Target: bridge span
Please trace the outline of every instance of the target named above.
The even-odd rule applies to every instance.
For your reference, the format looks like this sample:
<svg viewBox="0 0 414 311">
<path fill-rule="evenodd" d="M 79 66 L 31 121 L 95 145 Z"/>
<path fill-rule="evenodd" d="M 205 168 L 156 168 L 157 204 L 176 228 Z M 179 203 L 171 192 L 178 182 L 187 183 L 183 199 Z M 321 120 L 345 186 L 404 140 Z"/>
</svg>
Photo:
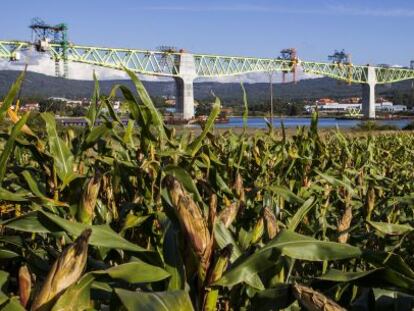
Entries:
<svg viewBox="0 0 414 311">
<path fill-rule="evenodd" d="M 351 64 L 316 62 L 311 62 L 298 59 L 263 58 L 198 54 L 194 54 L 183 51 L 178 52 L 172 51 L 157 51 L 116 48 L 109 48 L 42 42 L 33 43 L 22 41 L 0 41 L 0 59 L 6 59 L 12 61 L 19 60 L 22 52 L 29 49 L 35 49 L 40 52 L 49 54 L 56 64 L 71 62 L 75 62 L 122 70 L 127 68 L 138 74 L 151 75 L 174 78 L 178 87 L 177 106 L 178 110 L 184 119 L 190 119 L 194 117 L 194 104 L 193 81 L 199 77 L 218 77 L 238 75 L 249 73 L 293 72 L 298 66 L 306 74 L 325 76 L 350 83 L 361 84 L 363 89 L 363 113 L 366 118 L 375 118 L 375 88 L 377 84 L 388 84 L 410 79 L 414 79 L 414 70 L 406 68 L 382 67 L 368 65 L 364 66 Z"/>
</svg>

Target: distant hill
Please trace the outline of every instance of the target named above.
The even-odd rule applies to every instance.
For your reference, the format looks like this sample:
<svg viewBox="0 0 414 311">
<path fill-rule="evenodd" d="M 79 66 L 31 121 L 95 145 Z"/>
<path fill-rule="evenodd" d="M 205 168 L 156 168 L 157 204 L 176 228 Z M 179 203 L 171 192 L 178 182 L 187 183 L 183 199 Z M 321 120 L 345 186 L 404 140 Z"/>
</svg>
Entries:
<svg viewBox="0 0 414 311">
<path fill-rule="evenodd" d="M 313 79 L 300 80 L 296 83 L 274 84 L 274 91 L 275 97 L 286 99 L 311 99 L 325 97 L 338 97 L 361 96 L 361 87 L 358 85 L 348 85 L 329 78 L 317 78 Z M 72 80 L 54 77 L 32 72 L 28 72 L 23 85 L 22 92 L 22 96 L 48 97 L 53 96 L 72 98 L 89 98 L 92 94 L 94 85 L 93 81 Z M 212 92 L 223 100 L 232 100 L 241 98 L 241 89 L 239 83 L 195 82 L 195 99 L 204 99 L 212 97 Z M 154 82 L 144 81 L 144 84 L 151 96 L 175 95 L 176 89 L 174 82 Z M 253 84 L 245 84 L 246 91 L 250 99 L 257 101 L 267 99 L 269 95 L 269 85 L 266 83 L 255 83 Z M 12 83 L 18 77 L 19 71 L 6 71 L 0 71 L 0 95 L 3 97 Z M 407 94 L 410 90 L 411 84 L 410 80 L 386 86 L 378 86 L 377 90 L 378 94 L 391 93 L 396 90 Z M 100 82 L 100 86 L 102 94 L 108 94 L 113 86 L 120 83 L 132 88 L 134 87 L 129 80 L 105 80 Z"/>
</svg>

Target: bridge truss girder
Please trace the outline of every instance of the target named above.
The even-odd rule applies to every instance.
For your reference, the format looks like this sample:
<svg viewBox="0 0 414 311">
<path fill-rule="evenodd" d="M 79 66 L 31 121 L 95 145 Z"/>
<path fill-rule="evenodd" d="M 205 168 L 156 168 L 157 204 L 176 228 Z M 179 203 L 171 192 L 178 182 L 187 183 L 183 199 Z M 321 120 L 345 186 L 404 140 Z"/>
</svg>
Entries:
<svg viewBox="0 0 414 311">
<path fill-rule="evenodd" d="M 216 56 L 212 55 L 201 55 L 195 54 L 194 56 L 196 67 L 196 72 L 199 77 L 215 77 L 235 75 L 258 72 L 271 72 L 282 71 L 289 72 L 293 70 L 294 64 L 291 60 L 286 60 L 263 58 L 239 57 Z"/>
<path fill-rule="evenodd" d="M 30 43 L 21 41 L 0 41 L 0 59 L 3 58 L 11 60 L 13 60 L 17 58 L 17 53 L 21 51 L 30 47 Z"/>
<path fill-rule="evenodd" d="M 299 61 L 297 63 L 289 60 L 266 58 L 234 57 L 198 54 L 193 54 L 196 68 L 196 75 L 200 77 L 216 77 L 259 72 L 291 72 L 295 66 L 301 67 L 304 73 L 325 76 L 351 83 L 368 83 L 368 66 Z M 136 73 L 172 77 L 180 77 L 180 53 L 129 49 L 120 49 L 70 45 L 66 47 L 66 56 L 64 56 L 62 47 L 58 44 L 49 44 L 47 51 L 53 60 L 64 60 L 82 63 L 109 68 L 118 69 L 128 68 Z M 414 79 L 414 69 L 375 67 L 376 84 L 394 83 L 405 80 Z M 33 47 L 32 43 L 21 41 L 0 41 L 0 58 L 14 60 L 20 51 Z"/>
<path fill-rule="evenodd" d="M 375 69 L 376 75 L 376 79 L 378 84 L 385 84 L 398 82 L 406 80 L 414 79 L 414 70 L 405 68 L 388 68 L 376 67 Z"/>
<path fill-rule="evenodd" d="M 311 62 L 302 61 L 300 64 L 305 74 L 321 75 L 325 76 L 339 80 L 345 81 L 349 83 L 366 83 L 368 79 L 367 66 L 356 66 L 344 64 L 325 63 Z"/>
<path fill-rule="evenodd" d="M 120 69 L 127 68 L 137 73 L 164 76 L 177 76 L 179 71 L 179 54 L 154 51 L 150 51 L 127 49 L 122 49 L 104 48 L 81 46 L 69 46 L 67 49 L 67 60 L 69 61 L 82 63 L 115 69 Z M 48 51 L 52 56 L 53 58 L 62 59 L 63 55 L 59 45 L 52 44 Z"/>
</svg>

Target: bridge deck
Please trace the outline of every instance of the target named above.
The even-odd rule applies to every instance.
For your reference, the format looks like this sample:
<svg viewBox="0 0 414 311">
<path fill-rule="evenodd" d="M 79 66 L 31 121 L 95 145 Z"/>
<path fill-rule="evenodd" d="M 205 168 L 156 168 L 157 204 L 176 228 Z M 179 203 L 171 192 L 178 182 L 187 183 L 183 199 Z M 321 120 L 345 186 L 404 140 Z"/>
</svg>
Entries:
<svg viewBox="0 0 414 311">
<path fill-rule="evenodd" d="M 259 72 L 291 72 L 296 65 L 308 74 L 326 76 L 351 83 L 368 83 L 368 66 L 332 64 L 332 63 L 284 60 L 275 58 L 263 58 L 198 54 L 193 54 L 196 68 L 196 75 L 200 77 L 216 77 Z M 116 69 L 128 68 L 137 73 L 162 76 L 179 77 L 180 53 L 175 53 L 145 50 L 71 45 L 65 48 L 58 44 L 50 44 L 46 52 L 50 54 L 52 59 L 70 61 Z M 380 84 L 392 83 L 410 79 L 414 79 L 414 70 L 405 68 L 395 68 L 375 67 L 376 82 Z M 18 53 L 33 47 L 32 43 L 21 41 L 0 41 L 0 58 L 12 60 L 18 58 Z"/>
</svg>

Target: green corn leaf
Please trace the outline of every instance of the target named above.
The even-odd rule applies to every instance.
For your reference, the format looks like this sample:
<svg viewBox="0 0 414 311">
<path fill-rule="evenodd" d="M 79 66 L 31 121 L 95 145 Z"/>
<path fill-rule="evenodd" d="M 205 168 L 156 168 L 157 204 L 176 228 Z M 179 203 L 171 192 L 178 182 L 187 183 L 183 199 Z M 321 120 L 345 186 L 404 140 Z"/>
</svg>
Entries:
<svg viewBox="0 0 414 311">
<path fill-rule="evenodd" d="M 22 73 L 21 73 L 15 82 L 14 82 L 0 107 L 0 122 L 2 122 L 8 109 L 12 106 L 13 102 L 15 99 L 21 88 L 21 86 L 25 76 L 27 65 L 25 69 Z"/>
<path fill-rule="evenodd" d="M 13 127 L 10 135 L 8 139 L 0 156 L 0 186 L 2 185 L 5 175 L 7 167 L 7 164 L 8 160 L 14 149 L 15 141 L 20 132 L 21 128 L 25 125 L 29 116 L 29 113 L 26 113 Z"/>
<path fill-rule="evenodd" d="M 121 301 L 126 310 L 131 311 L 139 310 L 142 311 L 190 311 L 194 310 L 189 296 L 188 292 L 184 291 L 151 292 L 150 293 L 146 292 L 130 291 L 118 288 L 114 291 Z"/>
<path fill-rule="evenodd" d="M 154 105 L 151 99 L 142 83 L 138 78 L 133 72 L 126 68 L 125 69 L 125 70 L 130 77 L 134 84 L 136 88 L 136 90 L 141 99 L 142 103 L 149 109 L 152 119 L 152 121 L 154 125 L 157 129 L 161 139 L 162 140 L 166 138 L 166 134 L 164 128 L 164 123 L 160 114 L 158 110 Z"/>
<path fill-rule="evenodd" d="M 122 121 L 118 115 L 115 111 L 112 105 L 110 100 L 108 99 L 106 99 L 103 101 L 108 110 L 109 114 L 113 121 L 116 121 L 117 124 L 121 126 L 122 129 L 126 128 L 125 127 Z"/>
<path fill-rule="evenodd" d="M 20 257 L 21 256 L 17 253 L 13 251 L 6 249 L 1 249 L 0 247 L 0 260 L 6 260 Z"/>
<path fill-rule="evenodd" d="M 92 129 L 95 125 L 96 120 L 99 113 L 98 110 L 98 104 L 100 97 L 100 89 L 98 80 L 97 80 L 95 71 L 93 72 L 94 86 L 93 97 L 92 97 L 90 106 L 86 114 L 86 119 L 88 123 L 90 129 Z"/>
<path fill-rule="evenodd" d="M 396 224 L 381 222 L 376 222 L 368 220 L 367 219 L 368 224 L 369 224 L 378 231 L 384 234 L 389 235 L 400 235 L 408 233 L 413 231 L 414 229 L 414 228 L 407 224 L 405 225 L 400 224 Z"/>
<path fill-rule="evenodd" d="M 303 204 L 297 211 L 290 221 L 287 227 L 289 231 L 295 231 L 297 227 L 298 227 L 300 223 L 310 210 L 314 207 L 316 202 L 314 197 L 311 197 L 303 203 Z"/>
<path fill-rule="evenodd" d="M 90 291 L 92 284 L 94 280 L 94 276 L 90 274 L 85 274 L 79 281 L 72 285 L 59 297 L 57 301 L 52 308 L 52 311 L 75 311 L 80 310 L 80 311 L 92 309 L 92 304 L 90 296 Z"/>
<path fill-rule="evenodd" d="M 17 231 L 29 232 L 46 233 L 57 232 L 62 231 L 62 229 L 72 236 L 79 236 L 85 229 L 90 228 L 92 229 L 92 234 L 89 241 L 91 245 L 103 247 L 111 249 L 121 249 L 134 252 L 147 252 L 149 251 L 123 238 L 117 233 L 111 229 L 108 225 L 94 225 L 92 226 L 70 221 L 50 213 L 38 211 L 26 214 L 23 216 L 2 222 L 1 224 Z"/>
<path fill-rule="evenodd" d="M 16 296 L 15 296 L 8 299 L 7 298 L 7 302 L 2 304 L 2 309 L 0 310 L 9 311 L 25 311 L 26 309 L 22 307 L 22 306 L 18 297 Z"/>
<path fill-rule="evenodd" d="M 298 196 L 289 189 L 283 186 L 271 186 L 266 189 L 279 195 L 284 198 L 287 202 L 294 203 L 304 204 L 305 202 L 305 200 Z"/>
<path fill-rule="evenodd" d="M 349 282 L 357 280 L 378 272 L 383 270 L 382 268 L 378 268 L 378 269 L 369 270 L 357 272 L 346 272 L 334 269 L 329 270 L 329 271 L 318 278 L 318 279 L 327 281 L 340 282 Z"/>
<path fill-rule="evenodd" d="M 127 214 L 126 218 L 125 216 L 125 221 L 123 225 L 120 233 L 122 234 L 127 230 L 136 227 L 138 227 L 144 223 L 148 219 L 152 216 L 151 215 L 139 216 L 132 214 Z"/>
<path fill-rule="evenodd" d="M 362 255 L 363 259 L 370 263 L 372 265 L 376 267 L 384 267 L 393 269 L 398 272 L 410 278 L 414 279 L 414 272 L 408 264 L 407 264 L 402 257 L 396 254 L 387 252 L 382 252 L 376 251 L 376 252 L 365 250 Z"/>
<path fill-rule="evenodd" d="M 360 257 L 362 253 L 359 248 L 345 244 L 318 240 L 286 230 L 282 230 L 276 237 L 262 248 L 251 255 L 235 262 L 233 266 L 214 284 L 218 285 L 231 287 L 242 282 L 246 282 L 246 278 L 253 273 L 259 273 L 275 265 L 282 254 L 293 259 L 312 261 L 317 261 L 336 260 Z"/>
<path fill-rule="evenodd" d="M 201 147 L 205 138 L 210 131 L 213 127 L 214 123 L 220 112 L 221 108 L 221 104 L 219 98 L 216 97 L 216 101 L 208 118 L 202 132 L 187 148 L 187 152 L 190 156 L 194 157 Z"/>
<path fill-rule="evenodd" d="M 180 228 L 178 223 L 174 223 L 164 215 L 160 213 L 160 217 L 163 222 L 165 227 L 167 228 L 164 235 L 163 251 L 165 266 L 166 271 L 170 273 L 171 277 L 168 284 L 168 290 L 184 290 L 186 282 L 186 277 L 183 257 L 180 251 L 181 247 L 180 239 Z"/>
<path fill-rule="evenodd" d="M 132 147 L 130 148 L 135 148 L 135 144 L 133 140 L 134 123 L 133 120 L 129 119 L 128 122 L 123 138 L 123 142 L 126 144 L 127 144 Z"/>
<path fill-rule="evenodd" d="M 85 140 L 86 147 L 87 146 L 93 146 L 97 141 L 103 137 L 108 133 L 109 133 L 111 129 L 110 129 L 106 123 L 104 123 L 100 125 L 93 128 L 86 137 Z"/>
<path fill-rule="evenodd" d="M 0 188 L 0 200 L 16 202 L 26 202 L 28 201 L 30 197 L 28 192 L 24 191 L 23 191 L 16 193 L 11 192 L 3 188 Z"/>
<path fill-rule="evenodd" d="M 348 192 L 352 194 L 354 193 L 354 189 L 352 187 L 349 183 L 345 182 L 327 174 L 321 172 L 317 170 L 315 170 L 318 175 L 320 176 L 330 184 L 333 186 L 338 187 L 344 187 Z"/>
<path fill-rule="evenodd" d="M 362 252 L 359 248 L 351 245 L 327 241 L 322 241 L 286 230 L 282 230 L 277 236 L 277 237 L 268 243 L 263 249 L 264 250 L 274 248 L 280 250 L 282 254 L 295 259 L 311 261 L 340 260 L 340 259 L 355 258 L 361 256 Z"/>
<path fill-rule="evenodd" d="M 54 162 L 54 166 L 56 170 L 58 176 L 62 182 L 62 187 L 64 187 L 77 177 L 73 170 L 74 157 L 68 147 L 65 143 L 59 136 L 56 128 L 56 124 L 54 116 L 50 113 L 42 113 L 42 117 L 46 124 L 46 129 L 48 136 L 49 146 L 50 152 L 53 158 Z"/>
<path fill-rule="evenodd" d="M 221 279 L 216 283 L 222 285 L 233 285 L 242 280 L 242 281 L 256 289 L 260 290 L 264 290 L 265 288 L 260 278 L 257 273 L 273 265 L 275 263 L 267 261 L 267 258 L 262 257 L 260 258 L 253 258 L 253 260 L 245 264 L 234 272 L 234 275 L 241 273 L 241 275 L 238 275 L 238 281 L 232 284 L 232 276 L 229 277 L 230 284 L 225 282 L 223 283 L 219 283 Z M 239 259 L 242 254 L 242 252 L 240 248 L 234 239 L 232 234 L 225 226 L 221 221 L 217 221 L 214 226 L 214 234 L 215 240 L 221 249 L 224 249 L 228 244 L 232 245 L 232 252 L 230 258 L 230 260 L 234 265 L 237 259 Z M 262 260 L 262 264 L 261 266 L 260 260 Z"/>
<path fill-rule="evenodd" d="M 45 205 L 52 206 L 57 206 L 68 207 L 67 203 L 57 201 L 53 199 L 48 198 L 47 196 L 42 193 L 38 187 L 38 185 L 31 175 L 29 171 L 23 171 L 22 174 L 25 180 L 28 185 L 31 192 L 42 201 Z"/>
<path fill-rule="evenodd" d="M 113 279 L 122 280 L 129 283 L 134 284 L 142 283 L 157 282 L 169 278 L 170 274 L 163 269 L 159 267 L 148 264 L 138 259 L 134 259 L 134 261 L 116 266 L 109 268 L 105 270 L 97 271 L 92 272 L 95 276 L 106 275 Z"/>
<path fill-rule="evenodd" d="M 398 288 L 405 292 L 414 293 L 413 289 L 414 285 L 414 279 L 408 277 L 390 268 L 380 268 L 376 269 L 357 272 L 346 272 L 335 270 L 331 270 L 327 272 L 327 273 L 318 278 L 325 281 L 338 282 L 344 283 L 345 282 L 352 282 L 357 284 L 361 283 L 362 285 L 370 287 L 387 288 L 391 289 Z"/>
<path fill-rule="evenodd" d="M 291 284 L 277 284 L 276 286 L 259 292 L 253 297 L 252 302 L 252 310 L 279 310 L 287 308 L 295 301 L 295 299 L 291 290 Z"/>
</svg>

